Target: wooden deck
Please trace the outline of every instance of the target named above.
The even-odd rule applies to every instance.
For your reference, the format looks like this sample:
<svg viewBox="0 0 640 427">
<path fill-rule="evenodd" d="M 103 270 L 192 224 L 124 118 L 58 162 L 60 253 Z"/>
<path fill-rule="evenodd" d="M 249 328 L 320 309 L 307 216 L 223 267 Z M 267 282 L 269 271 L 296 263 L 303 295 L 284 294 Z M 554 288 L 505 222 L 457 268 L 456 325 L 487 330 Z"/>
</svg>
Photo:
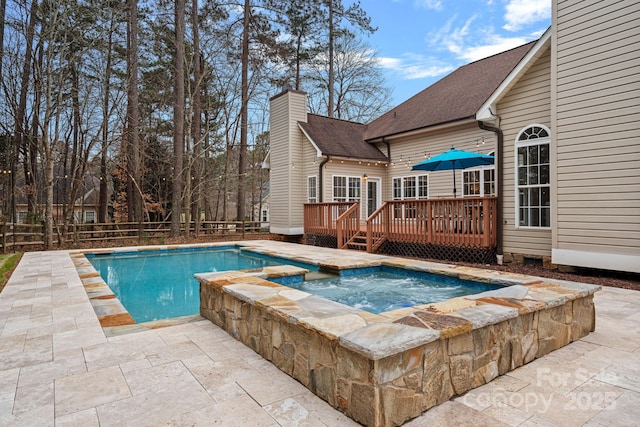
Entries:
<svg viewBox="0 0 640 427">
<path fill-rule="evenodd" d="M 346 202 L 305 204 L 304 208 L 305 234 L 335 236 L 338 248 L 362 248 L 374 254 L 384 242 L 395 242 L 478 248 L 496 248 L 496 218 L 497 200 L 494 196 L 482 198 L 460 198 L 419 200 L 387 201 L 366 220 L 361 220 L 359 203 Z"/>
</svg>

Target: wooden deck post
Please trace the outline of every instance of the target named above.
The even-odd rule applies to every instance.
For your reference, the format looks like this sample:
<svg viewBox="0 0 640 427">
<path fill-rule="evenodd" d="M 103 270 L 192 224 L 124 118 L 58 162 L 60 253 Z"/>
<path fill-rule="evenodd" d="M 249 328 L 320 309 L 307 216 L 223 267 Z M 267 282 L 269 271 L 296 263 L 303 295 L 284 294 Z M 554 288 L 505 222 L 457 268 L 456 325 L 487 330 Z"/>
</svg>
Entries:
<svg viewBox="0 0 640 427">
<path fill-rule="evenodd" d="M 483 207 L 483 247 L 490 248 L 491 236 L 491 217 L 490 200 L 484 200 L 482 205 Z"/>
</svg>

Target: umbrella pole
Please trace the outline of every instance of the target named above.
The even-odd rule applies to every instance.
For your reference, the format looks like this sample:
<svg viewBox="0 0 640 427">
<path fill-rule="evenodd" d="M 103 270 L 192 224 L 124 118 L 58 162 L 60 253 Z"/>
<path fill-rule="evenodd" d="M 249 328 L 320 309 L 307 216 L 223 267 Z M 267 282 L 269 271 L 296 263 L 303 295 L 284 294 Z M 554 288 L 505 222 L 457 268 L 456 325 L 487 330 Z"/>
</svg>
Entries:
<svg viewBox="0 0 640 427">
<path fill-rule="evenodd" d="M 453 193 L 455 199 L 456 197 L 456 180 L 455 171 L 455 167 L 452 169 L 453 173 L 453 186 L 454 184 Z"/>
</svg>

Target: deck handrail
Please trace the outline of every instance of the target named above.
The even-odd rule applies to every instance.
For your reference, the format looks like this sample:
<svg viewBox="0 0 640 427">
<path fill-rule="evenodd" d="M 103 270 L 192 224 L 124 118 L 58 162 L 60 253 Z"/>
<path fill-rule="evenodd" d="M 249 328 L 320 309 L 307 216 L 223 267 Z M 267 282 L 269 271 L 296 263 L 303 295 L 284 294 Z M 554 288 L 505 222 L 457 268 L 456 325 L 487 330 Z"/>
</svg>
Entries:
<svg viewBox="0 0 640 427">
<path fill-rule="evenodd" d="M 389 205 L 385 202 L 368 217 L 366 221 L 366 247 L 368 253 L 375 253 L 388 237 L 388 223 L 387 218 L 389 218 Z"/>
<path fill-rule="evenodd" d="M 357 201 L 338 217 L 336 222 L 337 234 L 337 248 L 343 249 L 347 247 L 347 243 L 355 236 L 359 233 L 359 204 Z"/>
</svg>

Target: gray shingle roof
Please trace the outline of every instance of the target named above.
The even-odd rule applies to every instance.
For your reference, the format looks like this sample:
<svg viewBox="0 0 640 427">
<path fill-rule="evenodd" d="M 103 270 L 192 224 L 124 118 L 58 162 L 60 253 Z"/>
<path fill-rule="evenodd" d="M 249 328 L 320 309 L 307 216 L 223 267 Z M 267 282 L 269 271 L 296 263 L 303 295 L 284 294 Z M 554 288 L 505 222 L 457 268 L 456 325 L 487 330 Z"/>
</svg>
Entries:
<svg viewBox="0 0 640 427">
<path fill-rule="evenodd" d="M 535 41 L 521 46 L 463 66 L 391 110 L 369 124 L 365 133 L 365 140 L 370 140 L 437 125 L 449 123 L 473 117 L 478 110 L 534 45 Z"/>
<path fill-rule="evenodd" d="M 307 123 L 301 122 L 299 124 L 302 128 L 322 152 L 325 155 L 379 161 L 387 161 L 387 157 L 374 146 L 364 142 L 364 133 L 367 125 L 359 123 L 325 117 L 308 113 L 307 118 Z"/>
</svg>

